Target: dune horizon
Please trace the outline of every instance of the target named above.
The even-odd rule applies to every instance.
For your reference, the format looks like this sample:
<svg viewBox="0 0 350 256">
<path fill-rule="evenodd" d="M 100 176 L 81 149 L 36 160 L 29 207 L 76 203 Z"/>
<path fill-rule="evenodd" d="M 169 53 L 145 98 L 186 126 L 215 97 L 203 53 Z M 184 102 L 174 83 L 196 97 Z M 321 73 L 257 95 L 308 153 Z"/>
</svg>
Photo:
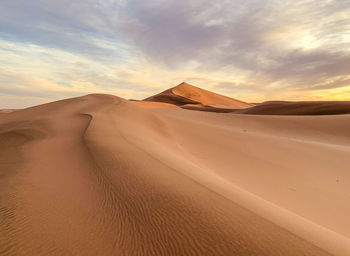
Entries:
<svg viewBox="0 0 350 256">
<path fill-rule="evenodd" d="M 148 96 L 147 98 L 141 99 L 129 98 L 128 100 L 140 105 L 147 106 L 157 105 L 159 106 L 180 107 L 184 109 L 217 112 L 216 110 L 229 112 L 229 110 L 234 111 L 241 109 L 244 109 L 238 113 L 260 114 L 266 111 L 266 114 L 287 115 L 293 113 L 292 115 L 297 115 L 301 114 L 306 115 L 321 114 L 328 114 L 327 108 L 331 109 L 330 114 L 339 114 L 350 113 L 349 109 L 349 105 L 350 100 L 335 100 L 331 99 L 325 100 L 317 100 L 313 99 L 307 100 L 281 100 L 276 97 L 259 102 L 249 102 L 213 92 L 191 84 L 187 82 L 181 82 L 181 83 L 154 95 Z M 20 109 L 30 108 L 37 105 L 30 105 L 23 108 L 9 108 L 5 106 L 0 106 L 0 113 L 6 113 Z M 324 108 L 319 113 L 313 109 L 319 107 Z M 207 101 L 208 95 L 209 97 L 214 97 L 214 101 Z M 292 108 L 305 108 L 300 111 L 299 111 Z M 88 93 L 76 97 L 92 94 L 97 94 L 95 93 Z M 65 100 L 65 98 L 54 100 L 55 101 Z M 253 107 L 264 104 L 264 107 Z M 49 103 L 53 101 L 49 101 L 38 105 Z M 279 111 L 275 108 L 282 108 L 282 111 Z M 109 94 L 115 96 L 120 96 L 113 94 Z M 293 103 L 295 107 L 291 107 Z M 249 111 L 245 111 L 245 109 L 249 109 Z M 199 97 L 196 95 L 202 95 Z"/>
<path fill-rule="evenodd" d="M 348 168 L 350 152 L 350 114 L 334 115 L 334 105 L 281 107 L 281 102 L 272 102 L 274 108 L 246 103 L 183 83 L 142 101 L 129 101 L 119 97 L 105 94 L 94 94 L 57 101 L 24 109 L 0 112 L 0 255 L 230 255 L 245 256 L 302 255 L 309 256 L 333 255 L 350 256 L 350 203 L 350 175 Z M 336 112 L 347 110 L 347 105 L 336 106 Z"/>
<path fill-rule="evenodd" d="M 248 0 L 146 0 L 0 0 L 0 256 L 350 256 L 350 0 L 270 0 L 264 1 Z"/>
<path fill-rule="evenodd" d="M 141 106 L 148 107 L 159 106 L 168 107 L 179 107 L 183 109 L 202 111 L 210 112 L 225 113 L 254 114 L 259 115 L 318 115 L 341 114 L 350 114 L 350 101 L 277 101 L 277 100 L 258 103 L 249 103 L 212 92 L 190 84 L 185 82 L 183 82 L 178 85 L 159 93 L 141 100 L 130 100 L 133 102 Z"/>
</svg>

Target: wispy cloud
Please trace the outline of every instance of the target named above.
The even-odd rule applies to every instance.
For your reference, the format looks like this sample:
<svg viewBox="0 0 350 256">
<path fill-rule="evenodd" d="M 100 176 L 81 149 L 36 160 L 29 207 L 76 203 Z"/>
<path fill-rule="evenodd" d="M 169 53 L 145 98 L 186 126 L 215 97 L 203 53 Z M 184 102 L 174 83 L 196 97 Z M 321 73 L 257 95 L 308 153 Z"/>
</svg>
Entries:
<svg viewBox="0 0 350 256">
<path fill-rule="evenodd" d="M 185 80 L 208 89 L 213 89 L 231 96 L 252 101 L 267 100 L 273 98 L 301 100 L 305 95 L 314 99 L 326 98 L 348 99 L 349 93 L 339 94 L 350 85 L 350 5 L 348 0 L 269 0 L 265 1 L 251 0 L 183 0 L 151 1 L 128 0 L 3 0 L 0 4 L 0 94 L 13 98 L 31 95 L 32 105 L 47 100 L 93 92 L 113 93 L 128 98 L 141 98 Z M 17 105 L 15 99 L 11 105 Z"/>
</svg>

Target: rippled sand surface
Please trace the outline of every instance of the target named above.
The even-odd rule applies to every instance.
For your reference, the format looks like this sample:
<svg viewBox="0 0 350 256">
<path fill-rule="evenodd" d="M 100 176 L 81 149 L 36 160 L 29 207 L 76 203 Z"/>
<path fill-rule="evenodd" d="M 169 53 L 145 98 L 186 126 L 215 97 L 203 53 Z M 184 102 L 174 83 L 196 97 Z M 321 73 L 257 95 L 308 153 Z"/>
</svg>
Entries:
<svg viewBox="0 0 350 256">
<path fill-rule="evenodd" d="M 185 110 L 180 108 L 144 107 L 114 96 L 106 95 L 89 95 L 82 97 L 65 100 L 0 115 L 0 255 L 180 255 L 295 256 L 350 255 L 350 174 L 349 170 L 350 148 L 350 115 L 328 116 L 263 116 L 211 113 Z"/>
</svg>

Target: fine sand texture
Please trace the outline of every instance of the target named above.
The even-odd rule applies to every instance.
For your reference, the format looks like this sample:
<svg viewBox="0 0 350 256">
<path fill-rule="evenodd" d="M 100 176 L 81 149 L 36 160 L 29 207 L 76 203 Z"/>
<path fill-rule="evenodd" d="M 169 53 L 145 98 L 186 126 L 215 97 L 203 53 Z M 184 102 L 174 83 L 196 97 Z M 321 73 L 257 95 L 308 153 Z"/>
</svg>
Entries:
<svg viewBox="0 0 350 256">
<path fill-rule="evenodd" d="M 55 102 L 0 115 L 0 255 L 160 255 L 295 256 L 350 256 L 350 115 L 304 116 L 271 116 L 191 111 L 176 107 L 144 106 L 110 95 L 94 94 Z M 183 104 L 211 104 L 213 97 L 194 97 L 176 89 L 177 97 L 194 100 Z M 228 106 L 227 101 L 219 107 Z"/>
</svg>

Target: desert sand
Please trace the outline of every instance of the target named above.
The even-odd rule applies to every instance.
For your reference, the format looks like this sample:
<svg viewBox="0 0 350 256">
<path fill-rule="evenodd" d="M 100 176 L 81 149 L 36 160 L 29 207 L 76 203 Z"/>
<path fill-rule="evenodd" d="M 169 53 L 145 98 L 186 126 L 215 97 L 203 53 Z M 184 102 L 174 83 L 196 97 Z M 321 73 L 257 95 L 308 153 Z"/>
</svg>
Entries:
<svg viewBox="0 0 350 256">
<path fill-rule="evenodd" d="M 0 109 L 0 115 L 2 114 L 6 114 L 14 111 L 16 110 L 10 109 Z"/>
<path fill-rule="evenodd" d="M 200 104 L 217 108 L 233 108 L 252 107 L 248 103 L 226 99 L 186 88 L 182 90 L 169 89 L 165 94 L 147 100 L 166 104 L 140 103 L 109 95 L 95 94 L 55 102 L 0 115 L 0 255 L 160 255 L 297 256 L 350 255 L 350 173 L 349 169 L 350 149 L 350 115 L 301 116 L 251 115 L 186 110 L 180 107 L 187 104 Z"/>
<path fill-rule="evenodd" d="M 237 113 L 252 114 L 277 115 L 320 115 L 343 114 L 350 114 L 350 101 L 303 101 L 297 102 L 275 101 L 265 102 L 249 108 L 233 111 Z"/>
<path fill-rule="evenodd" d="M 135 104 L 143 107 L 147 107 L 154 108 L 152 107 L 160 108 L 158 107 L 173 108 L 179 108 L 176 105 L 163 102 L 159 102 L 145 101 L 131 100 L 131 102 L 135 103 Z"/>
<path fill-rule="evenodd" d="M 162 102 L 179 106 L 184 107 L 196 107 L 200 108 L 205 107 L 219 108 L 240 109 L 246 108 L 254 106 L 254 105 L 235 99 L 222 95 L 211 92 L 184 82 L 174 87 L 153 96 L 147 98 L 142 101 L 149 102 Z"/>
<path fill-rule="evenodd" d="M 153 106 L 169 106 L 171 105 L 180 107 L 184 109 L 210 112 L 223 113 L 256 114 L 254 115 L 319 115 L 350 114 L 350 101 L 301 101 L 297 102 L 279 101 L 269 101 L 261 103 L 249 103 L 211 92 L 183 82 L 179 85 L 147 98 L 141 101 L 133 101 L 139 105 L 152 107 Z"/>
</svg>

